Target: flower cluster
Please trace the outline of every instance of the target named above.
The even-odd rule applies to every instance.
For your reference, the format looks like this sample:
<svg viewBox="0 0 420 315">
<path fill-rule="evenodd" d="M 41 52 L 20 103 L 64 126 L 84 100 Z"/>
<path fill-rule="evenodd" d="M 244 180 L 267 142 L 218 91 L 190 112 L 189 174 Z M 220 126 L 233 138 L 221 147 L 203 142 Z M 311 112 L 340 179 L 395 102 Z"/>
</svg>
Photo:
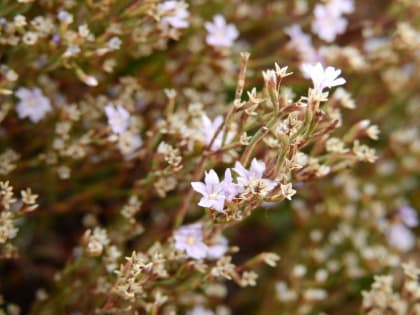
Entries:
<svg viewBox="0 0 420 315">
<path fill-rule="evenodd" d="M 278 184 L 274 181 L 263 176 L 266 169 L 265 163 L 254 158 L 251 163 L 249 170 L 245 168 L 241 163 L 237 161 L 234 168 L 225 170 L 224 178 L 221 182 L 215 170 L 211 170 L 205 174 L 204 182 L 192 182 L 191 185 L 195 191 L 203 195 L 198 204 L 199 206 L 212 209 L 218 212 L 224 212 L 225 202 L 229 203 L 237 199 L 245 199 L 247 195 L 251 194 L 263 197 L 267 196 Z M 232 170 L 236 175 L 236 182 L 233 181 Z M 293 190 L 287 197 L 289 198 L 296 192 Z M 284 184 L 281 188 L 284 189 Z"/>
<path fill-rule="evenodd" d="M 0 0 L 0 269 L 2 273 L 0 289 L 0 314 L 144 314 L 161 315 L 297 314 L 354 314 L 358 308 L 362 314 L 419 314 L 418 268 L 411 261 L 418 261 L 420 144 L 419 37 L 418 1 L 291 0 L 277 1 L 130 0 L 56 1 Z"/>
</svg>

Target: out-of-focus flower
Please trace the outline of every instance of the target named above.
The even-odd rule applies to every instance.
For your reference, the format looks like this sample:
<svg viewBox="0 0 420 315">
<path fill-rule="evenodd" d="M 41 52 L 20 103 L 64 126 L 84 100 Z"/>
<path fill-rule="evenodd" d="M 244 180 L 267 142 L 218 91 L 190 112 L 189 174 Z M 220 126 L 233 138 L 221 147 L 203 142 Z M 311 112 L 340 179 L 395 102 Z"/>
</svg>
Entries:
<svg viewBox="0 0 420 315">
<path fill-rule="evenodd" d="M 205 258 L 208 252 L 208 247 L 203 241 L 203 227 L 201 223 L 192 224 L 180 227 L 174 234 L 175 246 L 176 250 L 185 251 L 188 256 L 195 259 L 201 259 Z"/>
<path fill-rule="evenodd" d="M 273 180 L 263 178 L 266 167 L 265 163 L 254 158 L 251 163 L 251 166 L 249 170 L 245 169 L 240 162 L 236 161 L 234 169 L 233 167 L 234 172 L 238 174 L 238 179 L 237 177 L 238 182 L 241 186 L 250 188 L 254 192 L 258 190 L 264 194 L 272 190 L 277 184 Z"/>
<path fill-rule="evenodd" d="M 112 50 L 116 50 L 120 49 L 121 45 L 122 42 L 120 38 L 116 36 L 115 36 L 111 38 L 107 43 L 108 48 Z"/>
<path fill-rule="evenodd" d="M 330 66 L 324 69 L 321 63 L 317 63 L 316 65 L 306 64 L 302 65 L 302 68 L 304 76 L 311 78 L 315 90 L 322 92 L 325 88 L 329 88 L 345 84 L 346 80 L 341 76 L 340 78 L 341 70 Z"/>
<path fill-rule="evenodd" d="M 313 32 L 320 38 L 327 42 L 331 42 L 335 40 L 336 36 L 344 33 L 347 27 L 347 20 L 340 15 L 334 8 L 327 5 L 321 5 L 319 4 L 315 6 L 314 12 L 315 18 L 312 23 L 311 27 Z"/>
<path fill-rule="evenodd" d="M 223 212 L 225 198 L 224 185 L 221 184 L 219 178 L 217 174 L 214 170 L 210 170 L 205 176 L 204 183 L 200 182 L 192 182 L 191 185 L 195 191 L 199 192 L 202 196 L 202 197 L 198 204 L 200 206 L 214 209 L 219 212 Z"/>
<path fill-rule="evenodd" d="M 349 14 L 354 12 L 355 8 L 354 0 L 329 0 L 326 5 L 327 6 L 338 15 L 343 14 Z"/>
<path fill-rule="evenodd" d="M 386 236 L 389 244 L 393 247 L 403 252 L 406 252 L 410 250 L 415 246 L 416 240 L 415 235 L 403 224 L 392 224 L 387 231 Z"/>
<path fill-rule="evenodd" d="M 202 132 L 204 135 L 205 142 L 208 146 L 223 122 L 223 118 L 221 115 L 217 116 L 212 122 L 206 114 L 202 114 L 201 118 L 202 124 Z M 214 140 L 211 146 L 211 150 L 217 150 L 222 147 L 223 135 L 224 130 L 222 128 Z M 228 131 L 226 137 L 226 143 L 230 143 L 234 135 L 232 131 Z"/>
<path fill-rule="evenodd" d="M 398 211 L 398 215 L 402 222 L 408 227 L 417 227 L 418 225 L 418 216 L 416 210 L 411 207 L 407 206 L 402 206 Z"/>
<path fill-rule="evenodd" d="M 80 53 L 81 51 L 80 47 L 76 45 L 70 45 L 66 50 L 63 55 L 63 57 L 67 57 L 74 56 Z"/>
<path fill-rule="evenodd" d="M 141 137 L 138 134 L 128 131 L 125 132 L 119 135 L 118 140 L 118 146 L 122 154 L 124 155 L 125 159 L 129 160 L 132 158 L 132 154 L 139 148 L 143 145 L 143 141 Z"/>
<path fill-rule="evenodd" d="M 38 88 L 26 89 L 28 88 L 19 88 L 15 94 L 20 100 L 16 107 L 16 111 L 20 119 L 29 118 L 33 123 L 37 123 L 45 117 L 46 113 L 52 110 L 51 104 L 49 99 L 43 95 L 42 91 Z"/>
<path fill-rule="evenodd" d="M 284 29 L 285 33 L 291 38 L 288 44 L 289 47 L 295 50 L 299 53 L 300 57 L 304 63 L 314 63 L 320 60 L 321 57 L 312 45 L 311 36 L 303 32 L 300 25 L 294 24 Z"/>
<path fill-rule="evenodd" d="M 116 106 L 110 103 L 105 108 L 105 112 L 107 116 L 108 120 L 108 122 L 113 132 L 117 134 L 121 134 L 125 132 L 129 126 L 129 122 L 130 116 L 127 110 L 126 110 L 120 105 Z"/>
<path fill-rule="evenodd" d="M 220 235 L 215 239 L 213 244 L 208 246 L 207 255 L 208 259 L 218 259 L 224 255 L 227 252 L 228 248 L 228 241 L 224 236 Z"/>
<path fill-rule="evenodd" d="M 68 12 L 64 10 L 60 10 L 57 16 L 57 17 L 59 20 L 65 24 L 71 24 L 73 21 L 74 20 L 73 15 Z"/>
<path fill-rule="evenodd" d="M 189 315 L 214 315 L 214 312 L 200 305 L 199 305 L 197 306 L 196 306 L 192 309 L 187 312 L 186 314 Z"/>
<path fill-rule="evenodd" d="M 159 15 L 162 16 L 161 20 L 161 24 L 166 27 L 170 26 L 177 29 L 187 28 L 189 24 L 188 20 L 189 14 L 188 9 L 187 11 L 188 5 L 183 1 L 177 1 L 169 0 L 171 1 L 166 1 L 158 5 L 158 9 Z"/>
<path fill-rule="evenodd" d="M 205 27 L 208 32 L 206 39 L 206 42 L 210 45 L 216 47 L 231 47 L 236 39 L 239 37 L 239 33 L 235 25 L 226 23 L 225 18 L 221 15 L 217 15 L 213 17 L 213 22 L 206 22 Z"/>
</svg>

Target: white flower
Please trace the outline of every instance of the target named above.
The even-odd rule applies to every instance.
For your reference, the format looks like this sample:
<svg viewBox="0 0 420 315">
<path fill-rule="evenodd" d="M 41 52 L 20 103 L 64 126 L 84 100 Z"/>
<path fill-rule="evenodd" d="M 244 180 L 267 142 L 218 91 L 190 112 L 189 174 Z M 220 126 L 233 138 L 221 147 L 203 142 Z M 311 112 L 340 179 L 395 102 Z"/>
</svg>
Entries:
<svg viewBox="0 0 420 315">
<path fill-rule="evenodd" d="M 202 259 L 206 257 L 208 248 L 203 241 L 203 228 L 202 223 L 196 223 L 180 227 L 174 234 L 175 246 L 176 250 L 185 251 L 188 256 L 195 259 Z"/>
<path fill-rule="evenodd" d="M 117 134 L 121 134 L 125 132 L 129 126 L 129 122 L 130 116 L 127 110 L 125 109 L 120 105 L 115 106 L 111 103 L 105 107 L 105 112 L 107 116 L 108 120 L 108 122 L 113 132 Z"/>
<path fill-rule="evenodd" d="M 189 13 L 187 9 L 188 5 L 183 1 L 177 1 L 169 0 L 171 1 L 166 1 L 158 5 L 158 9 L 159 15 L 162 16 L 161 21 L 162 25 L 166 27 L 170 26 L 177 29 L 185 28 L 189 25 L 188 21 Z"/>
<path fill-rule="evenodd" d="M 295 189 L 294 191 L 292 184 L 290 183 L 286 184 L 281 184 L 280 187 L 282 194 L 287 198 L 285 199 L 291 200 L 291 197 L 295 195 L 296 191 Z"/>
<path fill-rule="evenodd" d="M 16 107 L 16 111 L 20 119 L 29 118 L 33 123 L 37 123 L 45 117 L 46 113 L 52 110 L 51 104 L 49 99 L 43 95 L 42 91 L 38 88 L 26 89 L 28 88 L 19 88 L 15 94 L 20 100 Z"/>
<path fill-rule="evenodd" d="M 313 83 L 315 90 L 321 92 L 327 87 L 329 88 L 345 84 L 346 80 L 340 76 L 341 70 L 330 66 L 324 69 L 321 63 L 317 63 L 316 65 L 306 64 L 302 64 L 302 70 L 305 77 L 310 77 Z"/>
<path fill-rule="evenodd" d="M 231 47 L 236 39 L 238 38 L 239 34 L 237 28 L 232 24 L 227 24 L 224 17 L 221 15 L 217 15 L 213 17 L 213 22 L 206 22 L 205 27 L 208 32 L 206 39 L 206 42 L 210 45 L 216 47 Z"/>
<path fill-rule="evenodd" d="M 313 32 L 320 38 L 328 42 L 333 42 L 338 34 L 343 34 L 347 27 L 347 20 L 340 15 L 334 8 L 327 5 L 321 5 L 319 4 L 315 6 L 314 12 L 315 18 L 312 23 L 311 27 Z"/>
</svg>

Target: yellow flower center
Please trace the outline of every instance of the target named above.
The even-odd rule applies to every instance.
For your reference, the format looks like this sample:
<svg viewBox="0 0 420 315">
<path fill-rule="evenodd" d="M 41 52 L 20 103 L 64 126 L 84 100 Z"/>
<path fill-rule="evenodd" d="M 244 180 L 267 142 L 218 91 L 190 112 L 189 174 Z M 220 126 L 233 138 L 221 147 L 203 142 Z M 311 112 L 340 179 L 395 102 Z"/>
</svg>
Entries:
<svg viewBox="0 0 420 315">
<path fill-rule="evenodd" d="M 190 236 L 190 237 L 187 238 L 187 243 L 190 245 L 194 245 L 195 243 L 195 239 L 194 238 Z"/>
</svg>

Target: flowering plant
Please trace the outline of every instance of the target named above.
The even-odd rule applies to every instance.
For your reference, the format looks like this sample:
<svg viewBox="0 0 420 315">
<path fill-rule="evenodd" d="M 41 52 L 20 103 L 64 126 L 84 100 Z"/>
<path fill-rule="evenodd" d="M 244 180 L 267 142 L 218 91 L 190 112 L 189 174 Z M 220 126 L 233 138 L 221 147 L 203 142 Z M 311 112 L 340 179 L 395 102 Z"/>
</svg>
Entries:
<svg viewBox="0 0 420 315">
<path fill-rule="evenodd" d="M 288 314 L 417 314 L 419 293 L 417 259 L 418 239 L 418 181 L 420 144 L 418 127 L 420 40 L 417 0 L 372 3 L 354 0 L 222 1 L 147 0 L 143 1 L 4 0 L 0 7 L 0 314 L 161 314 L 165 315 Z"/>
</svg>

